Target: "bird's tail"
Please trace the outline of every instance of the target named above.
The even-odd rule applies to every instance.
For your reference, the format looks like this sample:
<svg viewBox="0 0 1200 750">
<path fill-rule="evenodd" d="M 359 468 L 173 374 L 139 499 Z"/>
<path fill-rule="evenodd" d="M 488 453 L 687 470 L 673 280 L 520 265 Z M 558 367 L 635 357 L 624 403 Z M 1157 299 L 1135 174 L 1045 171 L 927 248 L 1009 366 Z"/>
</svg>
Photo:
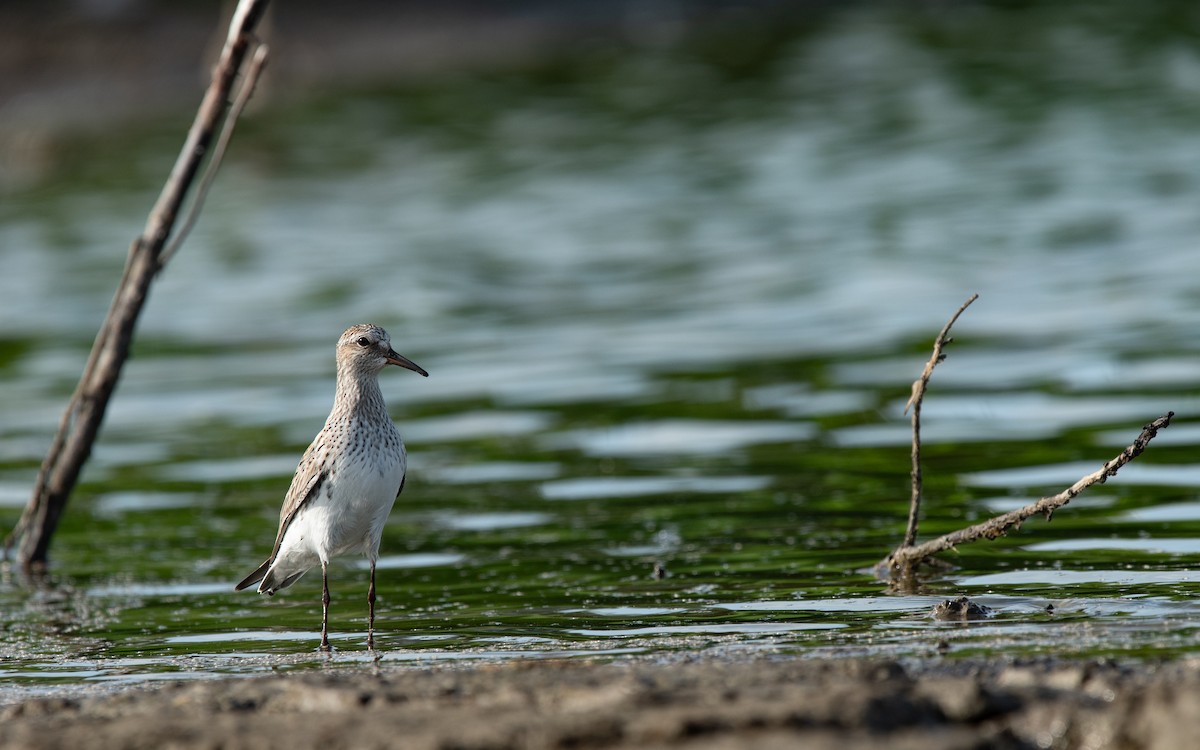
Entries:
<svg viewBox="0 0 1200 750">
<path fill-rule="evenodd" d="M 245 589 L 252 585 L 261 581 L 266 575 L 273 560 L 269 559 L 248 576 L 235 586 L 235 590 L 238 591 Z"/>
<path fill-rule="evenodd" d="M 309 568 L 302 568 L 298 570 L 281 571 L 277 568 L 271 568 L 276 560 L 270 559 L 235 586 L 235 590 L 239 591 L 249 587 L 256 583 L 260 583 L 257 590 L 268 595 L 273 595 L 279 590 L 289 587 L 305 574 Z"/>
</svg>

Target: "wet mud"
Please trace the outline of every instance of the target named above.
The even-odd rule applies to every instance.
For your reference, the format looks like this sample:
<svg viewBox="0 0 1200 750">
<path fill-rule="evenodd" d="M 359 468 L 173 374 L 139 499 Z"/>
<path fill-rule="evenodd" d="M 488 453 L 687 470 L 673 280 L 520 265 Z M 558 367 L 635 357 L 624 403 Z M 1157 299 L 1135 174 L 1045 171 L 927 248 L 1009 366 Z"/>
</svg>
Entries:
<svg viewBox="0 0 1200 750">
<path fill-rule="evenodd" d="M 0 747 L 11 748 L 412 748 L 708 748 L 970 748 L 997 747 L 1180 748 L 1200 737 L 1200 661 L 1186 660 L 1157 665 L 1085 661 L 962 661 L 816 660 L 772 658 L 737 662 L 703 659 L 673 663 L 561 661 L 519 661 L 479 666 L 429 669 L 332 666 L 318 671 L 281 676 L 235 678 L 144 687 L 102 696 L 34 699 L 0 709 Z"/>
</svg>

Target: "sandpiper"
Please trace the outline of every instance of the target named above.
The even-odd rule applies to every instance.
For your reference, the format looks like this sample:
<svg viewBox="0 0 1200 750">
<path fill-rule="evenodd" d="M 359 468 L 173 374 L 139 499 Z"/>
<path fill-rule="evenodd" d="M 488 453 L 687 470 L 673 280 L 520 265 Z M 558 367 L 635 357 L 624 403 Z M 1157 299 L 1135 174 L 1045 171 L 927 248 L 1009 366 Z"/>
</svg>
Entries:
<svg viewBox="0 0 1200 750">
<path fill-rule="evenodd" d="M 323 578 L 321 650 L 329 652 L 328 627 L 329 594 L 327 565 L 332 557 L 355 551 L 362 551 L 370 562 L 368 648 L 374 649 L 375 572 L 383 526 L 405 482 L 406 451 L 400 436 L 388 414 L 378 382 L 379 372 L 388 364 L 407 368 L 427 377 L 427 371 L 392 349 L 389 335 L 378 325 L 364 324 L 351 327 L 342 334 L 336 346 L 337 375 L 334 403 L 327 421 L 301 458 L 282 506 L 277 537 L 270 558 L 235 587 L 240 591 L 258 582 L 257 592 L 270 595 L 291 585 L 319 562 Z"/>
</svg>

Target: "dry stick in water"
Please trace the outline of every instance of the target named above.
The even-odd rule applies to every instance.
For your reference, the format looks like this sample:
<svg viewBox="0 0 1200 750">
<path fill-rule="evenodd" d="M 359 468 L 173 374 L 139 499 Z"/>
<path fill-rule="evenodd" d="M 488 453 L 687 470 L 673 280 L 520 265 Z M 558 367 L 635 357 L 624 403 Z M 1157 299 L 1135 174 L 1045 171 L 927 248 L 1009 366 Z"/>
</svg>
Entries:
<svg viewBox="0 0 1200 750">
<path fill-rule="evenodd" d="M 913 546 L 917 535 L 922 489 L 920 429 L 920 414 L 921 406 L 926 389 L 935 367 L 945 358 L 944 347 L 952 341 L 949 335 L 950 329 L 961 315 L 978 297 L 977 292 L 963 303 L 940 332 L 935 341 L 932 355 L 921 375 L 912 385 L 912 393 L 904 411 L 911 410 L 912 436 L 911 461 L 911 492 L 910 511 L 903 546 Z"/>
<path fill-rule="evenodd" d="M 162 254 L 188 193 L 199 172 L 222 120 L 226 131 L 234 125 L 232 119 L 224 117 L 239 71 L 243 71 L 249 51 L 255 46 L 254 29 L 266 9 L 267 0 L 240 0 L 232 19 L 228 35 L 209 86 L 179 156 L 140 237 L 132 243 L 121 281 L 105 320 L 97 336 L 82 375 L 40 469 L 32 495 L 19 522 L 4 543 L 4 558 L 18 540 L 17 560 L 26 572 L 44 567 L 51 538 L 93 444 L 128 353 L 137 319 L 146 301 L 150 284 L 167 258 Z M 253 75 L 261 68 L 261 58 L 244 76 L 243 90 L 254 85 Z M 216 168 L 216 160 L 209 160 L 209 171 Z"/>
<path fill-rule="evenodd" d="M 915 546 L 900 546 L 878 565 L 879 569 L 888 570 L 895 574 L 909 572 L 924 560 L 940 552 L 952 549 L 959 544 L 984 539 L 995 539 L 1005 534 L 1009 528 L 1019 527 L 1022 522 L 1035 515 L 1043 515 L 1048 522 L 1055 511 L 1068 503 L 1081 492 L 1094 484 L 1103 483 L 1123 466 L 1141 454 L 1160 430 L 1168 426 L 1175 412 L 1169 413 L 1144 426 L 1143 430 L 1134 442 L 1095 472 L 1082 478 L 1070 487 L 1055 495 L 1042 498 L 1019 509 L 995 517 L 985 522 L 961 529 Z"/>
</svg>

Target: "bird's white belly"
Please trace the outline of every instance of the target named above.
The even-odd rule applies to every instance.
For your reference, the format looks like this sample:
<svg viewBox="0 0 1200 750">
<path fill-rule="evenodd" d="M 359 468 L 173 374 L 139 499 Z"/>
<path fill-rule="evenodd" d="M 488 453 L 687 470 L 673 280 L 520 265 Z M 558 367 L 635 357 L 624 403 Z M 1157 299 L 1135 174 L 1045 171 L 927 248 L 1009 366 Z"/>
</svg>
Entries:
<svg viewBox="0 0 1200 750">
<path fill-rule="evenodd" d="M 371 455 L 366 453 L 345 455 L 334 464 L 319 495 L 309 500 L 292 521 L 284 537 L 277 559 L 277 566 L 284 568 L 307 568 L 342 554 L 361 552 L 373 560 L 377 558 L 382 530 L 393 506 L 405 472 L 406 457 L 402 449 L 399 453 L 381 451 Z"/>
</svg>

